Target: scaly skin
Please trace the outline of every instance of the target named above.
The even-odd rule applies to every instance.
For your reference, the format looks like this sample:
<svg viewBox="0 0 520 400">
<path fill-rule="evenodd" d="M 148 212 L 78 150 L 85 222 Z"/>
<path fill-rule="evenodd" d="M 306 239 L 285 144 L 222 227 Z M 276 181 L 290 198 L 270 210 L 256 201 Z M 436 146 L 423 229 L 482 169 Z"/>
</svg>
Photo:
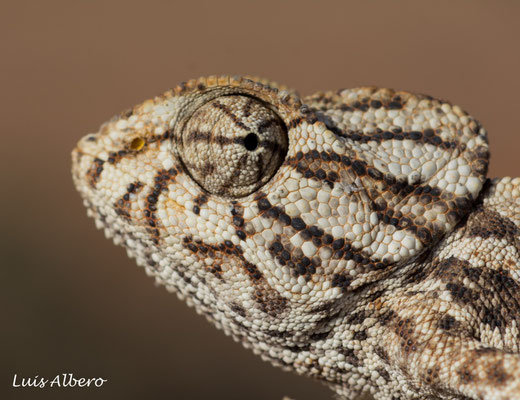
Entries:
<svg viewBox="0 0 520 400">
<path fill-rule="evenodd" d="M 486 180 L 488 149 L 485 129 L 458 107 L 429 97 L 384 89 L 362 88 L 323 93 L 300 99 L 296 93 L 269 82 L 243 78 L 212 77 L 189 81 L 104 123 L 98 133 L 85 136 L 73 152 L 73 177 L 90 215 L 114 242 L 126 247 L 130 256 L 160 283 L 184 299 L 217 326 L 271 363 L 324 381 L 346 399 L 367 391 L 379 399 L 459 398 L 490 399 L 520 399 L 520 357 L 519 353 L 520 291 L 519 273 L 520 179 Z"/>
</svg>

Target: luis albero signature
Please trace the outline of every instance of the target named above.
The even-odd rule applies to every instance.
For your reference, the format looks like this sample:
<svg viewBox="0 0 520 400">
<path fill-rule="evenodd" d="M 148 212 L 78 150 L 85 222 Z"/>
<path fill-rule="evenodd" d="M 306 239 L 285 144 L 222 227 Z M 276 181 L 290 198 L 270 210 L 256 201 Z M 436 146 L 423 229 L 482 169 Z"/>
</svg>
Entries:
<svg viewBox="0 0 520 400">
<path fill-rule="evenodd" d="M 37 375 L 33 377 L 20 377 L 16 374 L 14 374 L 12 387 L 19 388 L 43 388 L 50 387 L 69 388 L 100 387 L 108 381 L 100 377 L 94 378 L 77 378 L 71 373 L 61 373 L 63 374 L 58 374 L 51 379 L 44 378 Z"/>
</svg>

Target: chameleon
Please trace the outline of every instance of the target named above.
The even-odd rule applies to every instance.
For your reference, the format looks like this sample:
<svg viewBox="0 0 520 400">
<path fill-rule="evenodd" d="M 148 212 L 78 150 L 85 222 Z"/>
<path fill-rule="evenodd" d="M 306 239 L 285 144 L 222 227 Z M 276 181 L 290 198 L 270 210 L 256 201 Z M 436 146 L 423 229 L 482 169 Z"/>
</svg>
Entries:
<svg viewBox="0 0 520 400">
<path fill-rule="evenodd" d="M 83 137 L 72 152 L 72 177 L 90 217 L 152 277 L 233 338 L 272 364 L 324 382 L 343 400 L 368 392 L 376 399 L 520 399 L 520 252 L 520 178 L 487 179 L 489 155 L 487 132 L 478 121 L 457 106 L 428 96 L 374 87 L 363 87 L 318 93 L 304 97 L 288 87 L 255 77 L 213 76 L 187 81 L 112 118 L 96 132 Z"/>
</svg>

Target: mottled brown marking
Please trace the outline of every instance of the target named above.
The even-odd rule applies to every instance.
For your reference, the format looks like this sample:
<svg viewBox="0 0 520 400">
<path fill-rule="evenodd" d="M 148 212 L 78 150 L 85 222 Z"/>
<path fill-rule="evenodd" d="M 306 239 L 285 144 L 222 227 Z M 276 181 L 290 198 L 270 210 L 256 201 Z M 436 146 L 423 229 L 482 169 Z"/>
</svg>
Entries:
<svg viewBox="0 0 520 400">
<path fill-rule="evenodd" d="M 87 172 L 87 180 L 89 184 L 92 188 L 95 188 L 98 181 L 103 170 L 104 161 L 98 158 L 95 158 L 93 164 L 89 169 Z"/>
<path fill-rule="evenodd" d="M 160 195 L 164 193 L 168 192 L 168 185 L 173 182 L 179 170 L 173 166 L 172 168 L 168 170 L 162 169 L 158 171 L 154 179 L 154 185 L 150 190 L 146 197 L 144 213 L 145 219 L 147 226 L 147 231 L 151 234 L 153 243 L 157 245 L 159 243 L 160 235 L 160 222 L 156 216 L 155 212 L 157 211 L 156 203 L 157 203 Z"/>
<path fill-rule="evenodd" d="M 186 136 L 184 140 L 185 144 L 189 144 L 195 142 L 210 142 L 215 143 L 221 146 L 229 145 L 234 144 L 243 144 L 243 137 L 234 137 L 232 138 L 220 135 L 216 136 L 212 132 L 190 131 Z"/>
<path fill-rule="evenodd" d="M 353 349 L 346 347 L 344 347 L 339 349 L 338 350 L 339 353 L 345 356 L 345 361 L 350 364 L 356 367 L 362 365 L 362 362 L 356 354 L 356 353 Z"/>
<path fill-rule="evenodd" d="M 416 325 L 415 321 L 410 318 L 404 319 L 399 319 L 395 321 L 393 327 L 394 331 L 399 338 L 400 346 L 406 356 L 407 356 L 411 353 L 416 352 L 419 344 L 419 339 L 415 331 Z"/>
<path fill-rule="evenodd" d="M 502 216 L 497 212 L 488 208 L 480 207 L 468 218 L 468 236 L 479 237 L 486 239 L 493 237 L 500 239 L 507 238 L 511 243 L 516 243 L 520 231 L 514 222 L 507 218 Z"/>
<path fill-rule="evenodd" d="M 510 276 L 510 272 L 506 270 L 497 270 L 485 267 L 474 267 L 468 262 L 454 257 L 435 262 L 432 276 L 444 282 L 446 290 L 450 292 L 454 301 L 473 310 L 482 323 L 489 325 L 491 329 L 497 328 L 502 332 L 515 321 L 520 327 L 520 285 Z"/>
<path fill-rule="evenodd" d="M 254 286 L 254 291 L 251 298 L 256 302 L 260 310 L 273 317 L 280 318 L 288 305 L 288 301 L 284 298 L 275 290 L 270 287 L 262 273 L 258 270 L 257 266 L 245 259 L 242 248 L 233 244 L 231 241 L 226 241 L 217 245 L 208 244 L 199 239 L 194 240 L 190 237 L 183 237 L 183 243 L 184 247 L 188 248 L 192 253 L 200 255 L 202 264 L 207 256 L 211 257 L 220 269 L 214 271 L 216 265 L 206 266 L 214 274 L 223 279 L 222 273 L 230 269 L 237 265 L 243 269 L 249 277 L 251 282 Z"/>
<path fill-rule="evenodd" d="M 248 126 L 243 123 L 238 116 L 237 116 L 225 105 L 216 101 L 215 101 L 211 103 L 212 106 L 224 112 L 233 122 L 236 126 L 242 129 L 247 130 L 252 130 Z"/>
<path fill-rule="evenodd" d="M 143 189 L 144 185 L 140 181 L 136 181 L 128 185 L 127 189 L 127 193 L 120 198 L 114 205 L 114 209 L 117 214 L 123 218 L 128 222 L 132 220 L 130 212 L 132 204 L 131 201 L 131 195 L 139 193 Z"/>
</svg>

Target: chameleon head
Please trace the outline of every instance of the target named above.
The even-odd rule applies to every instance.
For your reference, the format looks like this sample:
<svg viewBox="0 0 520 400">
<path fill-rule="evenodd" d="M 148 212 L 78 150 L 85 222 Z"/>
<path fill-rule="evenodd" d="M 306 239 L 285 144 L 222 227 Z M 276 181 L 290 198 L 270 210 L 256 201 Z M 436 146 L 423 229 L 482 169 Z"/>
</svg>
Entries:
<svg viewBox="0 0 520 400">
<path fill-rule="evenodd" d="M 304 331 L 314 332 L 321 316 L 348 300 L 348 293 L 384 277 L 419 255 L 459 221 L 480 190 L 488 161 L 485 133 L 476 122 L 457 108 L 450 108 L 451 120 L 433 130 L 431 121 L 424 117 L 434 108 L 451 105 L 401 92 L 397 112 L 395 92 L 370 88 L 316 95 L 302 102 L 293 92 L 244 78 L 212 77 L 187 82 L 108 121 L 98 133 L 85 136 L 73 151 L 73 178 L 91 215 L 110 238 L 124 246 L 147 272 L 229 333 L 239 336 L 247 335 L 273 341 L 288 337 L 274 332 L 296 332 L 304 341 Z M 365 108 L 354 106 L 369 103 Z"/>
</svg>

